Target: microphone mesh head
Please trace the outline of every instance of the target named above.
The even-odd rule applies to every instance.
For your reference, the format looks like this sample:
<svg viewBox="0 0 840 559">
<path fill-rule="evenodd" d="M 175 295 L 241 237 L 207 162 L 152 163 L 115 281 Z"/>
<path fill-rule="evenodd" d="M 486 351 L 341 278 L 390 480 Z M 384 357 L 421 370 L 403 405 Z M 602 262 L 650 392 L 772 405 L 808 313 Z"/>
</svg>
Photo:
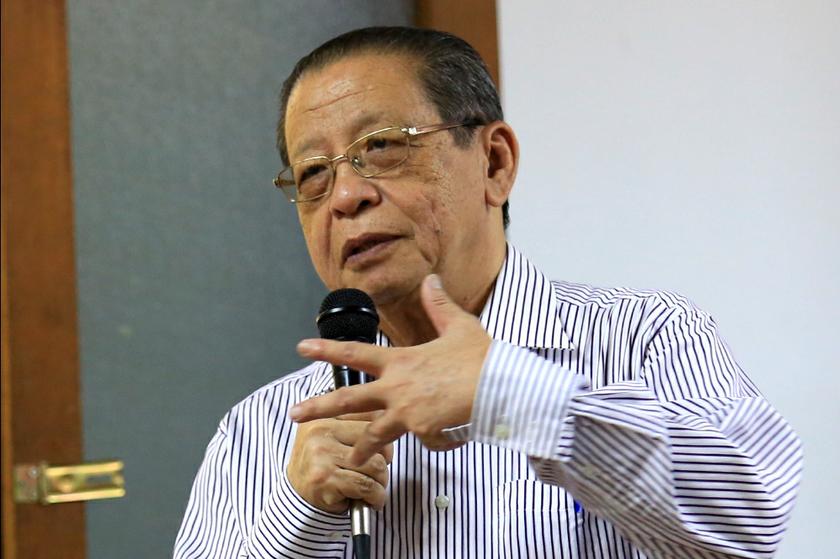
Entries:
<svg viewBox="0 0 840 559">
<path fill-rule="evenodd" d="M 360 290 L 351 288 L 346 288 L 333 291 L 327 295 L 321 305 L 319 314 L 316 320 L 321 338 L 346 341 L 361 341 L 374 344 L 379 321 L 373 301 L 366 293 Z"/>
</svg>

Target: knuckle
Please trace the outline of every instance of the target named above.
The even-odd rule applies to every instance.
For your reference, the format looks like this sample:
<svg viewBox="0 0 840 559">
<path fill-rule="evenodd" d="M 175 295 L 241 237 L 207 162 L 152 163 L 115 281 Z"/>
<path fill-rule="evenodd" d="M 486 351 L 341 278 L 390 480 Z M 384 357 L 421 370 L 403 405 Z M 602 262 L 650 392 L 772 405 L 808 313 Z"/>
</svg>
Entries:
<svg viewBox="0 0 840 559">
<path fill-rule="evenodd" d="M 384 431 L 384 426 L 380 423 L 372 423 L 368 425 L 366 430 L 369 435 L 373 438 L 378 440 L 383 435 Z"/>
<path fill-rule="evenodd" d="M 380 454 L 375 454 L 371 459 L 371 466 L 374 472 L 379 473 L 387 472 L 387 462 L 384 456 Z"/>
<path fill-rule="evenodd" d="M 389 471 L 386 468 L 379 473 L 374 477 L 379 485 L 384 488 L 388 486 L 390 477 Z"/>
<path fill-rule="evenodd" d="M 313 439 L 309 442 L 308 447 L 310 451 L 314 454 L 318 455 L 322 455 L 330 451 L 329 445 L 325 442 L 323 438 L 319 438 L 317 439 Z"/>
<path fill-rule="evenodd" d="M 437 433 L 433 426 L 429 423 L 424 422 L 419 424 L 414 430 L 417 436 L 422 439 L 426 439 L 430 440 L 434 439 Z"/>
<path fill-rule="evenodd" d="M 406 352 L 398 353 L 397 356 L 393 358 L 392 365 L 395 370 L 411 370 L 416 366 L 415 358 L 411 354 Z"/>
<path fill-rule="evenodd" d="M 320 436 L 329 432 L 329 420 L 325 420 L 317 420 L 307 423 L 298 425 L 297 437 L 307 440 Z"/>
<path fill-rule="evenodd" d="M 343 512 L 349 504 L 344 496 L 334 491 L 329 491 L 323 493 L 320 499 L 330 510 L 332 512 Z"/>
<path fill-rule="evenodd" d="M 379 418 L 383 415 L 384 411 L 382 410 L 376 410 L 368 412 L 364 412 L 360 414 L 358 419 L 361 421 L 372 422 Z"/>
<path fill-rule="evenodd" d="M 375 480 L 369 477 L 365 476 L 361 476 L 356 479 L 357 490 L 358 489 L 361 495 L 365 495 L 369 494 L 374 491 L 377 484 Z"/>
<path fill-rule="evenodd" d="M 319 423 L 317 420 L 312 422 L 300 424 L 297 424 L 295 428 L 295 440 L 297 444 L 304 441 L 311 436 L 313 432 L 317 429 Z"/>
<path fill-rule="evenodd" d="M 346 344 L 341 347 L 340 353 L 340 358 L 344 360 L 344 362 L 349 362 L 355 359 L 356 355 L 356 349 L 354 345 L 350 344 Z"/>
<path fill-rule="evenodd" d="M 383 456 L 387 464 L 391 463 L 393 459 L 393 455 L 394 451 L 393 447 L 393 443 L 384 446 L 382 450 L 384 456 Z"/>
<path fill-rule="evenodd" d="M 398 402 L 393 406 L 393 410 L 396 416 L 404 418 L 410 418 L 412 410 L 414 409 L 414 405 L 406 399 Z"/>
<path fill-rule="evenodd" d="M 347 387 L 341 387 L 334 392 L 335 396 L 335 404 L 338 409 L 341 410 L 341 413 L 345 413 L 349 411 L 351 407 L 352 401 L 352 397 L 350 392 Z"/>
<path fill-rule="evenodd" d="M 310 482 L 314 485 L 321 485 L 327 482 L 331 478 L 332 474 L 332 469 L 319 465 L 309 468 L 309 473 L 308 477 Z"/>
<path fill-rule="evenodd" d="M 384 489 L 376 492 L 372 495 L 368 502 L 375 508 L 381 511 L 385 504 L 386 498 L 387 498 Z"/>
</svg>

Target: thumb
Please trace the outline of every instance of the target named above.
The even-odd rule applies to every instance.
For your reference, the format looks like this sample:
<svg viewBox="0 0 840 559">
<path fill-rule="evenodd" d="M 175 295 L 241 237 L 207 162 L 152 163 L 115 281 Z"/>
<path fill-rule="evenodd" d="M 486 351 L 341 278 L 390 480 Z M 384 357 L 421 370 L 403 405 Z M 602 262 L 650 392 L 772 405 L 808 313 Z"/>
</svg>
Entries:
<svg viewBox="0 0 840 559">
<path fill-rule="evenodd" d="M 439 276 L 432 274 L 425 278 L 421 293 L 421 298 L 424 309 L 429 317 L 439 335 L 443 335 L 452 322 L 465 312 L 450 298 L 443 288 Z"/>
</svg>

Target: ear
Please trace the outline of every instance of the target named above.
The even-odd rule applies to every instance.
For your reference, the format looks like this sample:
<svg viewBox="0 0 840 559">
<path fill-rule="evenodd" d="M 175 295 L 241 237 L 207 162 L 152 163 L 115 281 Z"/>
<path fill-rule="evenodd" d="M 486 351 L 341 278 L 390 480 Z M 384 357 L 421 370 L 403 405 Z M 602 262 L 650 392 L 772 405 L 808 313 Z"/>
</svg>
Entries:
<svg viewBox="0 0 840 559">
<path fill-rule="evenodd" d="M 481 130 L 481 140 L 483 144 L 486 161 L 486 181 L 485 196 L 487 204 L 494 207 L 501 207 L 507 200 L 512 189 L 518 168 L 519 152 L 518 142 L 512 128 L 506 123 L 502 121 L 496 121 L 484 126 Z"/>
</svg>

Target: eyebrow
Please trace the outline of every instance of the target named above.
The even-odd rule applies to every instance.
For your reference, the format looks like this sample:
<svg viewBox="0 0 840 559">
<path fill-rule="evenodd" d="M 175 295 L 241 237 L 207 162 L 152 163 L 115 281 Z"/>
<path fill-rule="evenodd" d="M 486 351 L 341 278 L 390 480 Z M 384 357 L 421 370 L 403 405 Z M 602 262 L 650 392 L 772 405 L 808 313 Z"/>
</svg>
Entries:
<svg viewBox="0 0 840 559">
<path fill-rule="evenodd" d="M 386 116 L 382 113 L 368 113 L 355 122 L 350 130 L 352 139 L 351 142 L 363 135 L 361 131 L 376 123 L 382 123 L 386 122 Z M 298 153 L 304 153 L 311 149 L 320 142 L 320 138 L 310 138 L 303 143 L 300 148 L 295 151 Z M 390 123 L 385 126 L 401 126 L 405 123 Z M 300 160 L 297 159 L 291 161 Z"/>
</svg>

